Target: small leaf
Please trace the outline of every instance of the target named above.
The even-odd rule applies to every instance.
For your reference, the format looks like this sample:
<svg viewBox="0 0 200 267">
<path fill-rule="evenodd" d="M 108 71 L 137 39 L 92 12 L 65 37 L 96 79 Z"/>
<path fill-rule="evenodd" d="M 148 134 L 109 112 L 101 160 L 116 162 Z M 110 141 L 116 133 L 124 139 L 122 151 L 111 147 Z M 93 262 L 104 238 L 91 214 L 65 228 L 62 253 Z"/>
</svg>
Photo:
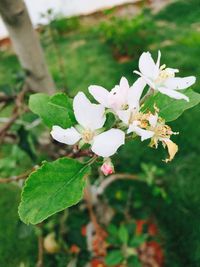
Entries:
<svg viewBox="0 0 200 267">
<path fill-rule="evenodd" d="M 55 213 L 60 211 L 73 205 L 77 203 L 81 200 L 83 194 L 83 190 L 85 185 L 85 181 L 84 176 L 89 173 L 89 167 L 81 163 L 76 160 L 68 158 L 62 158 L 50 163 L 46 162 L 38 169 L 32 173 L 26 181 L 22 194 L 22 199 L 19 208 L 19 214 L 22 221 L 28 224 L 29 223 L 36 224 L 42 221 Z"/>
<path fill-rule="evenodd" d="M 119 229 L 118 235 L 120 240 L 122 241 L 120 242 L 127 244 L 128 240 L 128 234 L 129 236 L 128 231 L 124 225 L 121 225 Z"/>
<path fill-rule="evenodd" d="M 76 123 L 73 111 L 72 102 L 71 100 L 66 94 L 62 93 L 58 93 L 52 96 L 51 97 L 45 94 L 41 93 L 36 93 L 38 94 L 31 95 L 29 101 L 29 107 L 33 113 L 34 113 L 41 117 L 43 121 L 48 127 L 52 127 L 54 125 L 58 125 L 64 128 L 66 128 L 70 127 L 74 124 Z"/>
<path fill-rule="evenodd" d="M 118 234 L 118 229 L 114 224 L 110 224 L 107 228 L 108 233 L 110 234 L 108 235 L 117 236 Z"/>
<path fill-rule="evenodd" d="M 137 236 L 139 235 L 134 236 L 130 243 L 130 246 L 138 248 L 136 247 L 138 247 L 143 244 L 146 240 L 147 239 L 147 235 L 143 234 L 144 235 L 141 235 Z"/>
<path fill-rule="evenodd" d="M 159 115 L 163 118 L 164 118 L 166 122 L 172 121 L 176 119 L 186 110 L 200 103 L 200 94 L 190 89 L 183 92 L 186 96 L 188 96 L 190 101 L 188 102 L 184 100 L 178 100 L 174 99 L 162 94 L 158 93 L 155 95 L 149 98 L 145 103 L 143 108 L 142 109 L 143 111 L 147 111 L 149 110 L 153 112 L 154 110 L 154 103 L 159 109 Z"/>
<path fill-rule="evenodd" d="M 128 267 L 134 267 L 132 266 L 137 267 L 141 267 L 142 265 L 138 257 L 139 256 L 133 256 L 129 258 L 128 261 Z"/>
<path fill-rule="evenodd" d="M 109 252 L 106 257 L 105 260 L 106 265 L 111 266 L 115 266 L 116 264 L 120 264 L 123 260 L 124 258 L 121 250 L 116 250 Z"/>
</svg>

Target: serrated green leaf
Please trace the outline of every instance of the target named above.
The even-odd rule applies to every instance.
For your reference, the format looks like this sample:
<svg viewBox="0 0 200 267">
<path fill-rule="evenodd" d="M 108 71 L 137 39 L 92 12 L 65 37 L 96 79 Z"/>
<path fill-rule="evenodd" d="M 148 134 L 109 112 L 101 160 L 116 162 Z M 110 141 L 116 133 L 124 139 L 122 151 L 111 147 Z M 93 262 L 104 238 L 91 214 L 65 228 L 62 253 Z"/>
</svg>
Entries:
<svg viewBox="0 0 200 267">
<path fill-rule="evenodd" d="M 149 111 L 154 111 L 154 103 L 159 109 L 159 115 L 163 118 L 164 118 L 167 123 L 176 119 L 186 110 L 200 103 L 200 94 L 190 89 L 183 92 L 185 95 L 189 97 L 190 101 L 188 102 L 184 100 L 178 100 L 174 99 L 162 94 L 158 93 L 155 95 L 149 98 L 145 103 L 143 109 L 142 107 L 142 111 L 146 111 L 151 110 Z"/>
<path fill-rule="evenodd" d="M 65 157 L 50 163 L 46 162 L 38 169 L 31 174 L 26 181 L 24 188 L 22 192 L 22 197 L 21 202 L 19 208 L 19 214 L 22 221 L 28 224 L 29 223 L 36 224 L 42 221 L 55 213 L 60 211 L 73 205 L 77 203 L 81 200 L 85 183 L 84 176 L 89 173 L 89 167 L 83 164 L 76 160 Z"/>
<path fill-rule="evenodd" d="M 114 265 L 119 264 L 123 261 L 124 257 L 121 250 L 116 250 L 109 252 L 105 258 L 105 261 L 106 265 L 111 266 L 116 266 Z"/>
<path fill-rule="evenodd" d="M 45 94 L 41 93 L 36 93 L 38 94 L 31 95 L 29 101 L 29 107 L 33 113 L 34 113 L 41 117 L 43 121 L 48 127 L 52 127 L 54 125 L 58 125 L 64 128 L 66 128 L 70 127 L 76 123 L 75 119 L 72 106 L 72 102 L 71 100 L 66 94 L 62 93 L 58 93 L 52 96 L 51 97 Z"/>
<path fill-rule="evenodd" d="M 124 225 L 121 225 L 119 229 L 118 235 L 121 242 L 123 243 L 127 243 L 128 241 L 128 235 L 129 237 L 128 231 Z"/>
</svg>

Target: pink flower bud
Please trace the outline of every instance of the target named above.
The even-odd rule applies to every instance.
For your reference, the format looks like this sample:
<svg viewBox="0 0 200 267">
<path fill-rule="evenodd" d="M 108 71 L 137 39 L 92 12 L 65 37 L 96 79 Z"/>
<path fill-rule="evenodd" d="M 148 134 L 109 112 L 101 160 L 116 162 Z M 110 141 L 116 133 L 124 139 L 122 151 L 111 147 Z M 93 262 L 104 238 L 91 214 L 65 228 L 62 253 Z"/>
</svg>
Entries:
<svg viewBox="0 0 200 267">
<path fill-rule="evenodd" d="M 101 167 L 101 170 L 105 176 L 110 175 L 113 173 L 114 173 L 114 167 L 110 159 L 107 159 L 103 164 Z"/>
</svg>

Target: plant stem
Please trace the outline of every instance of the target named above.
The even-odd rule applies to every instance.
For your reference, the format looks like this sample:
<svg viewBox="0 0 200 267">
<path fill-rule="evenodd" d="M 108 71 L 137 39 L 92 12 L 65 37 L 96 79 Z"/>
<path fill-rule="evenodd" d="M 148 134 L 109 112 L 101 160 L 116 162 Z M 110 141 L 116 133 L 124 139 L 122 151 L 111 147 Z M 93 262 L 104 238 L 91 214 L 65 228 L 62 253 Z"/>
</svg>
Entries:
<svg viewBox="0 0 200 267">
<path fill-rule="evenodd" d="M 150 88 L 149 89 L 142 99 L 141 98 L 140 105 L 144 104 L 145 101 L 152 95 L 153 95 L 154 91 L 154 89 Z"/>
</svg>

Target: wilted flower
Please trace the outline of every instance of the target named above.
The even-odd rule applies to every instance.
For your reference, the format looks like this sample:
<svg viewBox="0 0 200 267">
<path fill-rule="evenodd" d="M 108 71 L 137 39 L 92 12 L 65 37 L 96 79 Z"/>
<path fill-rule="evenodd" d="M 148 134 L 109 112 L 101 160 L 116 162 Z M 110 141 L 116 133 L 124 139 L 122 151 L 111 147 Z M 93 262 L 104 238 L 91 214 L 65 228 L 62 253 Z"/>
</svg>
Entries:
<svg viewBox="0 0 200 267">
<path fill-rule="evenodd" d="M 122 130 L 113 128 L 107 131 L 103 132 L 103 126 L 106 120 L 105 111 L 104 107 L 102 105 L 92 104 L 87 98 L 84 93 L 80 92 L 74 97 L 73 106 L 74 112 L 76 119 L 79 124 L 67 129 L 64 129 L 59 126 L 53 126 L 51 133 L 52 137 L 59 142 L 67 144 L 72 145 L 78 142 L 80 145 L 87 144 L 91 144 L 91 150 L 96 154 L 103 157 L 108 157 L 116 153 L 117 149 L 124 143 L 125 139 L 125 135 Z"/>
<path fill-rule="evenodd" d="M 161 52 L 159 50 L 158 54 L 158 58 L 156 64 L 152 58 L 151 54 L 149 52 L 145 52 L 140 56 L 139 63 L 139 68 L 140 72 L 136 71 L 134 71 L 135 73 L 140 75 L 150 87 L 151 88 L 171 97 L 177 99 L 184 99 L 189 102 L 189 98 L 183 94 L 178 91 L 182 90 L 187 88 L 194 84 L 196 80 L 197 79 L 193 76 L 184 77 L 184 78 L 175 77 L 175 74 L 179 72 L 179 70 L 178 69 L 166 68 L 166 64 L 161 66 L 160 65 Z"/>
</svg>

